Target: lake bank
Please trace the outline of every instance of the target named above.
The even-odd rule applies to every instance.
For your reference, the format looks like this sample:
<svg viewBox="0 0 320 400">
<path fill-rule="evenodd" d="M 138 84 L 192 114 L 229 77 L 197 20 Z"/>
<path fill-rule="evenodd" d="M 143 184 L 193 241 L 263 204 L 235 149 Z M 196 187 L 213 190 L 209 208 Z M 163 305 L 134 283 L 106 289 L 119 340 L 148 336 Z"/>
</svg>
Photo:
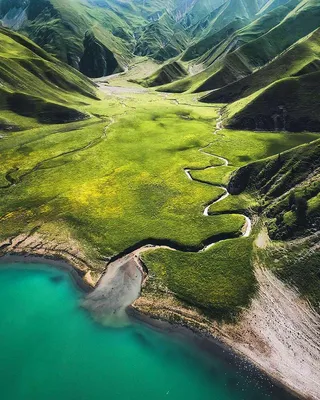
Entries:
<svg viewBox="0 0 320 400">
<path fill-rule="evenodd" d="M 232 342 L 223 341 L 223 337 L 218 339 L 213 335 L 203 330 L 196 329 L 186 322 L 179 324 L 173 324 L 166 321 L 148 316 L 131 307 L 130 306 L 128 313 L 131 320 L 135 323 L 142 323 L 148 325 L 154 330 L 168 334 L 175 338 L 183 340 L 197 346 L 201 351 L 214 357 L 218 354 L 227 362 L 235 362 L 243 365 L 244 369 L 250 370 L 250 374 L 270 385 L 274 384 L 281 395 L 281 399 L 294 399 L 303 397 L 297 396 L 270 374 L 268 376 L 263 374 L 263 368 L 258 369 L 245 358 L 236 348 L 232 346 Z M 47 259 L 42 257 L 26 256 L 8 255 L 0 259 L 0 263 L 14 263 L 35 263 L 40 264 L 45 263 L 54 268 L 60 269 L 68 273 L 75 285 L 84 293 L 88 293 L 92 292 L 92 288 L 82 281 L 83 277 L 71 266 L 67 262 L 56 259 Z"/>
<path fill-rule="evenodd" d="M 205 339 L 200 348 L 193 339 L 179 328 L 173 326 L 174 336 L 157 332 L 138 322 L 136 317 L 134 324 L 121 328 L 104 327 L 96 323 L 80 305 L 83 297 L 66 269 L 47 268 L 45 264 L 25 264 L 24 263 L 2 264 L 4 268 L 0 268 L 0 281 L 3 286 L 0 298 L 2 332 L 1 359 L 6 367 L 2 373 L 5 394 L 3 398 L 13 400 L 20 399 L 22 394 L 24 399 L 53 398 L 59 395 L 61 399 L 86 398 L 89 389 L 91 398 L 98 399 L 103 398 L 108 392 L 111 397 L 117 393 L 117 399 L 126 398 L 137 399 L 152 393 L 154 399 L 163 399 L 170 395 L 175 399 L 208 399 L 216 395 L 222 400 L 264 399 L 283 400 L 296 398 L 271 384 L 261 375 L 252 370 L 249 365 L 233 358 L 230 352 L 216 345 L 209 348 Z M 5 377 L 14 373 L 16 377 L 16 385 L 6 384 L 11 381 Z M 52 375 L 51 369 L 59 372 Z M 126 385 L 118 385 L 125 380 Z M 137 384 L 142 377 L 141 385 Z"/>
</svg>

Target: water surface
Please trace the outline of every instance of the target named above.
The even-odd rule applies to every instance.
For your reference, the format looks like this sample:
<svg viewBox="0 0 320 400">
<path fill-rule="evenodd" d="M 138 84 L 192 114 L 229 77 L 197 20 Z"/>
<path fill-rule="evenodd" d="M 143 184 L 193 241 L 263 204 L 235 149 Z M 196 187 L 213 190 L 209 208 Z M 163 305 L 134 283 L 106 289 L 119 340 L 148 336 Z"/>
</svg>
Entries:
<svg viewBox="0 0 320 400">
<path fill-rule="evenodd" d="M 105 400 L 109 399 L 126 400 L 159 399 L 192 400 L 238 400 L 293 399 L 280 389 L 271 385 L 265 378 L 261 378 L 243 363 L 227 361 L 220 351 L 210 357 L 204 354 L 192 343 L 157 332 L 141 324 L 135 324 L 121 328 L 104 327 L 93 321 L 88 312 L 79 306 L 84 295 L 75 285 L 67 272 L 46 265 L 22 264 L 15 263 L 10 265 L 0 264 L 0 400 Z"/>
</svg>

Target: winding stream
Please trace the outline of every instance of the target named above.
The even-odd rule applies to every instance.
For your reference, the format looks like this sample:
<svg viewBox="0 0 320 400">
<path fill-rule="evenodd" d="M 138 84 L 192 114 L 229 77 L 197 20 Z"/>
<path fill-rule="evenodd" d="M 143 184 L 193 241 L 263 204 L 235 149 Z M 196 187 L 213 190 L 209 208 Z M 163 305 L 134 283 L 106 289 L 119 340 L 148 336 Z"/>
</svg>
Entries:
<svg viewBox="0 0 320 400">
<path fill-rule="evenodd" d="M 183 249 L 180 245 L 164 240 L 163 241 L 157 240 L 142 243 L 138 243 L 135 247 L 127 250 L 111 259 L 108 264 L 106 271 L 93 292 L 87 296 L 84 306 L 94 313 L 100 320 L 109 322 L 110 318 L 124 316 L 126 307 L 133 303 L 140 295 L 140 291 L 145 277 L 145 273 L 141 257 L 143 253 L 152 250 L 165 249 L 173 251 L 180 251 L 196 253 L 201 253 L 210 249 L 217 244 L 227 239 L 215 236 L 211 239 L 207 240 L 204 246 L 200 249 Z M 198 171 L 229 166 L 229 162 L 226 158 L 206 152 L 205 149 L 213 143 L 211 142 L 206 147 L 199 149 L 202 154 L 216 158 L 223 163 L 219 166 L 214 166 L 199 168 L 185 168 L 184 171 L 189 180 L 206 184 L 222 189 L 225 192 L 217 199 L 212 200 L 204 209 L 203 214 L 206 217 L 210 217 L 209 210 L 211 206 L 226 199 L 230 194 L 225 186 L 212 184 L 193 178 L 192 171 Z M 242 232 L 242 237 L 249 237 L 252 230 L 252 221 L 248 216 L 242 215 L 245 220 Z M 215 130 L 212 134 L 216 135 L 222 128 L 222 115 L 220 111 Z"/>
</svg>

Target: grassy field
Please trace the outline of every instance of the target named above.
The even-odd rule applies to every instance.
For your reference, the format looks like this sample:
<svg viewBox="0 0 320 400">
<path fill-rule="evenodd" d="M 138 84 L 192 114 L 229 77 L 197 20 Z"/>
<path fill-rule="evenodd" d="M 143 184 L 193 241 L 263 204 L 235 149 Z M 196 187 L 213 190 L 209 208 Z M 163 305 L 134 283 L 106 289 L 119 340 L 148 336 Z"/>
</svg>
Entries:
<svg viewBox="0 0 320 400">
<path fill-rule="evenodd" d="M 217 318 L 233 317 L 244 307 L 248 305 L 255 290 L 255 281 L 251 259 L 252 247 L 252 239 L 239 238 L 223 242 L 216 245 L 207 252 L 198 254 L 189 254 L 164 250 L 157 250 L 144 255 L 143 260 L 151 269 L 150 282 L 147 282 L 147 290 L 155 290 L 161 293 L 161 288 L 166 287 L 179 298 L 201 308 L 205 309 Z"/>
<path fill-rule="evenodd" d="M 199 147 L 204 146 L 210 138 L 215 115 L 215 107 L 197 108 L 174 105 L 158 96 L 149 103 L 137 96 L 130 99 L 99 103 L 90 109 L 105 119 L 104 123 L 94 118 L 78 125 L 73 123 L 73 130 L 68 131 L 69 126 L 49 127 L 39 133 L 39 129 L 8 135 L 4 142 L 6 151 L 2 153 L 2 181 L 5 185 L 5 175 L 12 170 L 11 177 L 17 184 L 3 190 L 1 212 L 5 219 L 2 235 L 12 234 L 29 225 L 30 215 L 42 226 L 42 221 L 54 220 L 76 229 L 79 238 L 91 243 L 104 255 L 113 255 L 147 238 L 166 239 L 188 246 L 201 247 L 201 242 L 209 237 L 222 233 L 233 235 L 239 231 L 243 223 L 243 218 L 238 216 L 217 216 L 214 222 L 202 215 L 203 205 L 212 199 L 212 187 L 188 181 L 183 171 L 183 167 L 200 167 L 211 161 L 198 152 Z M 84 148 L 94 141 L 94 146 Z M 63 154 L 76 149 L 80 150 L 67 154 Z"/>
<path fill-rule="evenodd" d="M 201 168 L 219 164 L 216 157 L 203 154 L 198 150 L 210 144 L 205 150 L 229 159 L 231 166 L 204 171 L 194 171 L 192 176 L 226 186 L 231 172 L 238 167 L 314 139 L 315 135 L 306 133 L 297 134 L 238 132 L 225 130 L 213 135 L 218 113 L 217 106 L 200 104 L 190 95 L 169 96 L 151 91 L 142 93 L 139 89 L 106 89 L 104 100 L 86 99 L 87 104 L 77 105 L 80 110 L 91 115 L 88 120 L 56 125 L 42 125 L 33 120 L 34 128 L 4 134 L 1 140 L 0 170 L 1 202 L 0 206 L 1 240 L 34 230 L 53 239 L 70 236 L 78 241 L 87 252 L 97 257 L 113 256 L 141 242 L 160 240 L 178 244 L 186 249 L 201 249 L 208 238 L 240 236 L 245 217 L 238 215 L 241 210 L 249 208 L 255 200 L 245 195 L 231 196 L 225 201 L 213 206 L 210 218 L 203 215 L 204 206 L 220 195 L 221 190 L 204 183 L 189 181 L 183 168 Z M 196 254 L 161 250 L 147 255 L 145 261 L 156 280 L 162 282 L 179 297 L 219 315 L 233 315 L 249 302 L 255 286 L 251 263 L 252 239 L 235 239 L 218 244 L 208 252 Z"/>
<path fill-rule="evenodd" d="M 293 133 L 275 132 L 259 132 L 247 131 L 223 130 L 222 132 L 212 137 L 211 144 L 206 150 L 208 152 L 214 154 L 221 155 L 229 160 L 229 166 L 240 167 L 254 161 L 268 157 L 277 154 L 281 153 L 289 149 L 314 140 L 318 139 L 319 135 L 316 133 L 309 133 L 305 132 L 292 134 Z"/>
</svg>

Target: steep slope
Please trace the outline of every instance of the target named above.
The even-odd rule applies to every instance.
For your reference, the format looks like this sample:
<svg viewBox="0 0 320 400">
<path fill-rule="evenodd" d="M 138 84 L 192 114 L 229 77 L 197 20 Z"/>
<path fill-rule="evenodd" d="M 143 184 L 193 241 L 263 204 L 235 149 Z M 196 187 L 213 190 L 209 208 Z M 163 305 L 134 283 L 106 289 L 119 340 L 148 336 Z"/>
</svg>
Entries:
<svg viewBox="0 0 320 400">
<path fill-rule="evenodd" d="M 0 0 L 0 17 L 4 26 L 17 30 L 25 34 L 44 49 L 58 58 L 76 68 L 80 69 L 80 61 L 84 51 L 86 33 L 91 32 L 111 51 L 118 60 L 118 67 L 123 64 L 128 56 L 128 46 L 124 44 L 123 35 L 128 42 L 129 33 L 126 22 L 121 19 L 112 9 L 105 9 L 106 4 L 87 1 L 71 0 L 67 4 L 61 0 L 28 0 L 24 1 L 18 0 Z"/>
<path fill-rule="evenodd" d="M 290 8 L 297 3 L 294 0 L 285 7 L 281 7 L 274 10 L 273 14 L 280 14 L 282 21 L 266 33 L 251 41 L 225 57 L 219 69 L 201 84 L 197 89 L 198 92 L 222 87 L 252 73 L 255 69 L 263 66 L 276 57 L 297 41 L 311 32 L 319 26 L 320 10 L 320 3 L 316 0 L 304 1 L 293 9 Z"/>
<path fill-rule="evenodd" d="M 225 0 L 197 0 L 192 2 L 191 8 L 186 12 L 185 12 L 183 16 L 180 20 L 180 22 L 185 28 L 189 28 L 194 26 L 204 19 L 216 10 L 227 1 Z"/>
<path fill-rule="evenodd" d="M 223 45 L 222 51 L 214 55 L 216 59 L 211 66 L 204 71 L 192 77 L 170 85 L 163 90 L 177 92 L 189 90 L 198 92 L 216 89 L 220 88 L 252 74 L 255 70 L 262 67 L 272 60 L 300 39 L 309 34 L 319 26 L 320 8 L 320 4 L 317 0 L 302 1 L 297 5 L 298 0 L 292 0 L 284 6 L 279 7 L 273 10 L 270 19 L 270 14 L 263 15 L 259 21 L 251 26 L 246 27 L 240 35 L 242 34 L 244 40 L 249 40 L 248 42 L 230 53 L 230 47 Z M 277 22 L 276 26 L 272 27 L 274 22 Z M 250 34 L 251 27 L 254 34 Z"/>
<path fill-rule="evenodd" d="M 283 130 L 297 132 L 305 131 L 320 132 L 320 71 L 292 78 L 286 78 L 278 81 L 246 98 L 240 100 L 227 107 L 227 113 L 229 117 L 227 124 L 230 127 L 235 129 L 266 130 L 276 131 Z"/>
<path fill-rule="evenodd" d="M 122 70 L 119 66 L 117 61 L 113 53 L 96 38 L 93 33 L 86 33 L 85 38 L 83 43 L 84 47 L 84 51 L 80 61 L 79 66 L 80 71 L 89 77 L 93 78 L 97 78 L 103 76 L 109 75 L 115 72 L 118 72 Z"/>
<path fill-rule="evenodd" d="M 320 67 L 320 27 L 316 31 L 299 41 L 279 56 L 262 68 L 257 70 L 250 75 L 223 87 L 221 89 L 217 89 L 202 97 L 201 101 L 206 102 L 229 103 L 237 100 L 243 97 L 246 97 L 280 79 L 292 76 L 305 74 L 318 71 Z"/>
<path fill-rule="evenodd" d="M 196 24 L 190 28 L 191 36 L 196 38 L 200 38 L 205 35 L 212 34 L 222 29 L 227 25 L 237 18 L 244 18 L 250 20 L 254 19 L 261 8 L 268 0 L 226 0 L 218 9 L 217 7 L 209 14 L 202 19 Z"/>
<path fill-rule="evenodd" d="M 236 19 L 228 24 L 223 28 L 217 32 L 208 35 L 204 38 L 189 46 L 182 56 L 182 61 L 189 61 L 194 60 L 202 56 L 209 51 L 213 52 L 225 41 L 238 30 L 247 25 L 248 21 L 247 19 L 236 18 Z"/>
<path fill-rule="evenodd" d="M 166 12 L 160 19 L 155 22 L 153 22 L 143 28 L 133 53 L 140 56 L 149 56 L 159 61 L 163 61 L 178 55 L 187 47 L 188 42 L 188 38 L 184 31 L 183 27 L 177 22 Z"/>
<path fill-rule="evenodd" d="M 199 19 L 212 10 L 211 1 L 195 0 L 172 0 L 158 1 L 134 0 L 130 1 L 108 0 L 71 0 L 67 3 L 63 0 L 0 0 L 0 19 L 3 26 L 16 30 L 26 35 L 47 51 L 63 61 L 85 73 L 90 69 L 90 76 L 101 76 L 101 72 L 114 73 L 124 69 L 133 55 L 147 55 L 158 60 L 166 60 L 178 54 L 187 47 L 188 36 L 184 26 L 178 23 L 192 11 L 193 18 Z M 93 65 L 89 66 L 87 60 L 81 60 L 97 52 L 99 53 L 92 73 Z M 93 49 L 87 49 L 88 37 L 94 38 L 91 42 Z M 213 4 L 220 4 L 226 0 L 215 0 Z"/>
<path fill-rule="evenodd" d="M 187 75 L 187 73 L 183 66 L 177 61 L 173 61 L 173 62 L 166 64 L 159 69 L 152 75 L 144 79 L 140 80 L 136 80 L 135 82 L 140 84 L 145 87 L 151 87 L 158 86 L 175 81 Z"/>
<path fill-rule="evenodd" d="M 77 104 L 83 103 L 88 97 L 95 98 L 95 88 L 89 80 L 70 67 L 58 61 L 27 39 L 16 33 L 0 28 L 0 42 L 1 46 L 0 57 L 1 98 L 0 102 L 1 116 L 0 129 L 5 130 L 20 129 L 19 123 L 24 124 L 25 120 L 17 117 L 18 116 L 35 118 L 44 123 L 48 122 L 53 123 L 67 122 L 88 117 L 72 107 Z"/>
<path fill-rule="evenodd" d="M 250 23 L 249 19 L 242 19 L 242 26 L 239 26 L 237 30 L 235 30 L 231 36 L 228 30 L 228 34 L 224 36 L 218 46 L 215 47 L 210 45 L 210 37 L 205 38 L 198 43 L 198 46 L 203 50 L 199 52 L 199 56 L 203 56 L 197 61 L 200 62 L 204 59 L 206 60 L 206 65 L 209 66 L 219 59 L 226 56 L 240 47 L 258 38 L 267 33 L 281 22 L 294 7 L 298 4 L 299 0 L 292 0 L 284 7 L 279 7 L 275 10 L 262 16 Z M 237 18 L 233 23 L 239 20 Z"/>
<path fill-rule="evenodd" d="M 287 4 L 290 0 L 269 0 L 262 8 L 258 13 L 258 15 L 261 15 L 267 13 L 280 6 L 283 5 Z"/>
<path fill-rule="evenodd" d="M 229 190 L 234 194 L 238 194 L 244 191 L 257 191 L 263 200 L 261 209 L 265 214 L 268 220 L 269 233 L 273 239 L 285 239 L 303 236 L 317 232 L 320 228 L 320 139 L 308 144 L 300 146 L 276 156 L 240 168 L 233 176 L 229 184 Z"/>
<path fill-rule="evenodd" d="M 258 211 L 268 230 L 269 237 L 277 242 L 263 251 L 260 256 L 260 261 L 270 268 L 284 281 L 298 289 L 300 294 L 307 299 L 319 313 L 320 307 L 319 241 L 320 221 L 320 139 L 309 144 L 300 146 L 276 156 L 240 168 L 233 176 L 229 185 L 231 193 L 238 194 L 244 192 L 250 193 L 260 198 L 260 206 Z"/>
</svg>

